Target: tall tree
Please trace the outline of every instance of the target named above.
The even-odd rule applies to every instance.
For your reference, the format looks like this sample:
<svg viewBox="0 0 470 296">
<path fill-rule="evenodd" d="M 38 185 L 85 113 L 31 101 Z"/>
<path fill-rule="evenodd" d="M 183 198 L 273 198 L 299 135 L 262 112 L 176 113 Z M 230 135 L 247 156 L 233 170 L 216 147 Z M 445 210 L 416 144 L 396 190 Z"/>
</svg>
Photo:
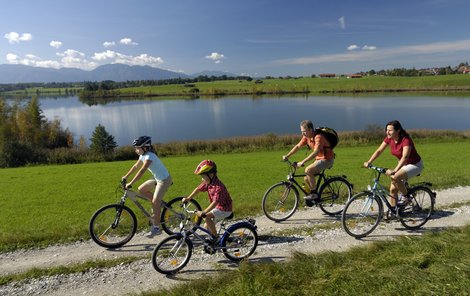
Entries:
<svg viewBox="0 0 470 296">
<path fill-rule="evenodd" d="M 118 146 L 117 145 L 112 135 L 108 133 L 103 125 L 99 124 L 95 129 L 90 140 L 91 142 L 90 149 L 96 152 L 103 154 L 105 154 L 114 150 L 114 148 Z"/>
</svg>

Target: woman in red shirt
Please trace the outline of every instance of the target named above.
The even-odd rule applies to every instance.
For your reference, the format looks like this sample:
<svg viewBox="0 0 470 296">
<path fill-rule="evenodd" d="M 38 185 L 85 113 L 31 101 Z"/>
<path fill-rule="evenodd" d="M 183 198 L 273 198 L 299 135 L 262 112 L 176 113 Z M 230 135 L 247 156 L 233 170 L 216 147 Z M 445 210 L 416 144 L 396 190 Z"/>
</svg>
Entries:
<svg viewBox="0 0 470 296">
<path fill-rule="evenodd" d="M 386 128 L 386 137 L 376 151 L 372 155 L 368 161 L 364 163 L 364 167 L 368 167 L 374 160 L 380 156 L 387 146 L 390 146 L 391 154 L 395 156 L 398 160 L 398 162 L 394 169 L 388 169 L 386 173 L 391 179 L 390 193 L 392 196 L 391 205 L 395 206 L 399 190 L 406 198 L 407 192 L 405 181 L 420 174 L 424 167 L 423 162 L 420 156 L 417 152 L 414 144 L 410 136 L 403 128 L 400 122 L 396 120 L 387 123 Z"/>
</svg>

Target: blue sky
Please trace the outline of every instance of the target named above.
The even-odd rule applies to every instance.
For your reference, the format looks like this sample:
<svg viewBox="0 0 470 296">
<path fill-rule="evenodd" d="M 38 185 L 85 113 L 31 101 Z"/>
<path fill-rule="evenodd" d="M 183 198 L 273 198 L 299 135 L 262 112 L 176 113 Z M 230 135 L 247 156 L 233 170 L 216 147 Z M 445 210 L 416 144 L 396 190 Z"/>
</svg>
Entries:
<svg viewBox="0 0 470 296">
<path fill-rule="evenodd" d="M 21 64 L 55 68 L 70 67 L 90 70 L 100 65 L 112 63 L 123 63 L 131 65 L 146 65 L 191 74 L 206 70 L 215 70 L 253 76 L 306 76 L 323 73 L 349 74 L 355 72 L 403 67 L 410 68 L 456 65 L 470 60 L 470 0 L 409 0 L 405 1 L 319 0 L 286 1 L 276 0 L 180 0 L 102 0 L 58 1 L 54 0 L 8 1 L 0 0 L 2 11 L 0 21 L 0 64 Z"/>
</svg>

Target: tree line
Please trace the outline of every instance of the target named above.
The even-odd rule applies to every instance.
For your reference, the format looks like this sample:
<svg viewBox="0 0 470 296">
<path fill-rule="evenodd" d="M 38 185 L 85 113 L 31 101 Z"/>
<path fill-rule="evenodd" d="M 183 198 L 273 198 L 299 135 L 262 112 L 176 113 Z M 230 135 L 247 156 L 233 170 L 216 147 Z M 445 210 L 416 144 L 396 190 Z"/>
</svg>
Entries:
<svg viewBox="0 0 470 296">
<path fill-rule="evenodd" d="M 78 143 L 74 143 L 73 135 L 69 130 L 62 127 L 59 119 L 47 120 L 43 114 L 37 97 L 33 97 L 26 103 L 15 102 L 9 105 L 6 100 L 0 98 L 0 167 L 16 167 L 33 164 L 72 163 L 105 159 L 117 146 L 112 135 L 107 132 L 104 126 L 98 125 L 90 138 L 91 144 L 88 148 L 86 142 L 82 135 Z"/>
</svg>

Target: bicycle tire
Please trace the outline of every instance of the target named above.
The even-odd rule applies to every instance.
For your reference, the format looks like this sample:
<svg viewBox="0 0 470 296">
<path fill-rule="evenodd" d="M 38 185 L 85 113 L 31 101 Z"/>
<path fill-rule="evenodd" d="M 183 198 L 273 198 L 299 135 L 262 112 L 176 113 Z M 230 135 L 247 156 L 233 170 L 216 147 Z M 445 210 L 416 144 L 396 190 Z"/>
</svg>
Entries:
<svg viewBox="0 0 470 296">
<path fill-rule="evenodd" d="M 352 194 L 352 186 L 345 178 L 341 177 L 333 177 L 326 180 L 322 185 L 319 190 L 318 195 L 321 199 L 319 206 L 322 211 L 326 214 L 332 216 L 339 214 L 342 212 L 347 201 L 351 198 Z"/>
<path fill-rule="evenodd" d="M 163 274 L 170 275 L 176 273 L 186 266 L 190 259 L 192 254 L 193 246 L 192 242 L 188 237 L 184 237 L 180 234 L 176 234 L 168 237 L 162 240 L 155 248 L 152 253 L 152 264 L 155 270 Z"/>
<path fill-rule="evenodd" d="M 299 204 L 299 195 L 298 190 L 290 183 L 286 182 L 282 182 L 273 185 L 266 191 L 263 197 L 262 202 L 262 207 L 263 211 L 267 218 L 273 221 L 278 222 L 285 221 L 293 215 L 297 209 Z"/>
<path fill-rule="evenodd" d="M 244 223 L 236 224 L 230 227 L 223 236 L 220 244 L 222 248 L 222 251 L 225 257 L 234 262 L 238 262 L 252 255 L 255 251 L 257 247 L 258 243 L 258 237 L 256 229 L 252 225 L 247 222 Z"/>
<path fill-rule="evenodd" d="M 92 240 L 100 246 L 112 249 L 121 247 L 131 240 L 137 229 L 137 220 L 133 211 L 125 205 L 115 204 L 110 204 L 99 209 L 93 214 L 89 224 L 89 232 Z"/>
<path fill-rule="evenodd" d="M 161 224 L 162 228 L 168 235 L 172 235 L 180 232 L 180 223 L 185 217 L 185 213 L 183 213 L 183 209 L 181 206 L 181 201 L 183 197 L 176 197 L 169 201 L 166 206 L 162 206 L 161 219 Z M 192 228 L 193 230 L 197 229 L 195 225 L 201 225 L 202 218 L 194 214 L 187 225 L 187 227 Z M 188 203 L 187 209 L 193 211 L 201 211 L 202 209 L 198 202 L 192 198 Z"/>
<path fill-rule="evenodd" d="M 351 236 L 357 238 L 362 238 L 373 232 L 378 225 L 382 217 L 383 209 L 383 204 L 379 197 L 373 195 L 373 192 L 365 191 L 354 195 L 346 204 L 342 213 L 341 221 L 343 229 Z"/>
<path fill-rule="evenodd" d="M 434 194 L 431 189 L 425 186 L 417 186 L 409 189 L 409 195 L 412 196 L 411 200 L 404 208 L 400 209 L 399 215 L 401 224 L 408 229 L 415 229 L 419 228 L 425 224 L 430 218 L 434 209 Z"/>
</svg>

